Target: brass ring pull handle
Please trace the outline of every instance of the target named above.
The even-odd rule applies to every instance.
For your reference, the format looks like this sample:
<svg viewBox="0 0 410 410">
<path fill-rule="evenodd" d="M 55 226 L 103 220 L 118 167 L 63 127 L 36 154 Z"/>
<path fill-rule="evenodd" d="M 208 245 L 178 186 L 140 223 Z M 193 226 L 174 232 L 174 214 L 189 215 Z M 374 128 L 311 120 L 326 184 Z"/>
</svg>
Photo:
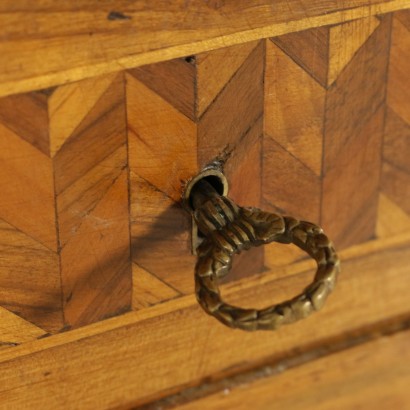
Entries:
<svg viewBox="0 0 410 410">
<path fill-rule="evenodd" d="M 193 187 L 191 195 L 191 205 L 193 209 L 193 217 L 200 232 L 206 237 L 197 249 L 198 257 L 195 274 L 196 295 L 199 303 L 204 310 L 229 327 L 250 331 L 257 330 L 273 330 L 284 324 L 289 324 L 306 317 L 323 306 L 329 294 L 333 290 L 340 268 L 340 262 L 331 242 L 319 226 L 309 222 L 299 221 L 291 217 L 283 217 L 276 214 L 264 212 L 258 209 L 240 207 L 227 197 L 219 194 L 206 180 L 201 180 Z M 221 298 L 217 280 L 228 274 L 231 268 L 233 255 L 254 246 L 259 246 L 271 242 L 292 243 L 308 253 L 317 263 L 317 270 L 313 282 L 299 295 L 287 301 L 261 310 L 245 309 L 227 304 Z"/>
</svg>

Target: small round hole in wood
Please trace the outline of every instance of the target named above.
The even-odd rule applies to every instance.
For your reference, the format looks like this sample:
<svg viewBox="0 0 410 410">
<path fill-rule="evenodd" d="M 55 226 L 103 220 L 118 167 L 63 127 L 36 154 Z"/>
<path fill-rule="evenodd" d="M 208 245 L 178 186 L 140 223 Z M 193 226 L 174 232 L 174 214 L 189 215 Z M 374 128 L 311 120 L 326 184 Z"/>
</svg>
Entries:
<svg viewBox="0 0 410 410">
<path fill-rule="evenodd" d="M 228 193 L 229 188 L 227 179 L 223 173 L 217 169 L 210 168 L 203 171 L 189 181 L 188 182 L 185 189 L 183 193 L 183 203 L 186 208 L 191 212 L 193 208 L 192 205 L 192 201 L 191 194 L 196 184 L 203 180 L 207 182 L 215 189 L 218 194 L 225 197 Z"/>
</svg>

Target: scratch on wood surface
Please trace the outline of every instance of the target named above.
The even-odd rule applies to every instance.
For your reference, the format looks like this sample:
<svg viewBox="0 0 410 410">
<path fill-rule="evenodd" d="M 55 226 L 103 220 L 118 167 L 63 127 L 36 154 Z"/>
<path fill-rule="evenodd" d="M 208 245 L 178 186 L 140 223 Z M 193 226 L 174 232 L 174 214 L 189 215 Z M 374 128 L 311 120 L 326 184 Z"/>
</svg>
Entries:
<svg viewBox="0 0 410 410">
<path fill-rule="evenodd" d="M 108 14 L 107 19 L 112 21 L 119 20 L 128 20 L 132 19 L 132 17 L 128 15 L 126 15 L 121 12 L 116 11 L 112 11 Z"/>
</svg>

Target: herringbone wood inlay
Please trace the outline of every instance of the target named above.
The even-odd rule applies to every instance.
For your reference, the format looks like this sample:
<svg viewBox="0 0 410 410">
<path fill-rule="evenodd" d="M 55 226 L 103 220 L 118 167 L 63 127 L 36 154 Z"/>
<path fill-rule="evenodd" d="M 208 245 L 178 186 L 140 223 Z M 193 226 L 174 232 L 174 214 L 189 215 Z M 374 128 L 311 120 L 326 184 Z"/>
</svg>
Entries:
<svg viewBox="0 0 410 410">
<path fill-rule="evenodd" d="M 185 181 L 216 159 L 221 161 L 230 184 L 230 196 L 242 206 L 258 206 L 321 224 L 339 249 L 410 228 L 408 149 L 410 100 L 406 84 L 410 58 L 408 11 L 389 16 L 373 17 L 238 45 L 39 91 L 0 98 L 0 150 L 2 195 L 0 199 L 0 246 L 3 257 L 0 262 L 0 305 L 9 311 L 10 332 L 0 338 L 2 345 L 24 342 L 11 336 L 17 326 L 24 326 L 31 338 L 98 321 L 134 308 L 141 309 L 193 292 L 195 257 L 191 255 L 190 218 L 179 204 Z M 305 257 L 299 250 L 280 246 L 270 249 L 265 262 L 263 248 L 255 248 L 236 257 L 229 281 L 263 272 L 264 265 L 281 267 Z"/>
<path fill-rule="evenodd" d="M 282 36 L 268 44 L 267 65 L 266 70 L 264 164 L 264 206 L 273 210 L 277 209 L 304 219 L 318 221 L 335 242 L 337 247 L 341 248 L 368 240 L 374 235 L 377 209 L 380 168 L 380 149 L 382 140 L 385 91 L 388 55 L 390 19 L 387 15 L 380 23 L 373 17 L 332 27 Z M 311 53 L 305 50 L 310 47 Z"/>
<path fill-rule="evenodd" d="M 4 254 L 9 255 L 0 266 L 1 305 L 42 327 L 52 332 L 93 322 L 126 310 L 131 305 L 131 271 L 128 210 L 127 149 L 125 113 L 124 74 L 117 74 L 59 87 L 53 90 L 3 98 L 0 102 L 1 152 L 3 167 L 0 176 L 4 189 L 0 200 L 1 240 Z M 14 106 L 31 107 L 37 122 L 34 127 L 19 114 L 10 110 Z"/>
</svg>

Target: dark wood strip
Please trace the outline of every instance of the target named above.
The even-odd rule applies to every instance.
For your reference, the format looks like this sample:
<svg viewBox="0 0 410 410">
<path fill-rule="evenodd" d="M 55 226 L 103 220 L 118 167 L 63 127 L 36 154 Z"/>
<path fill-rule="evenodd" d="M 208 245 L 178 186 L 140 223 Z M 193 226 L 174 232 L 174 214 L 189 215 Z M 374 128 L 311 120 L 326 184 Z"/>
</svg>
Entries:
<svg viewBox="0 0 410 410">
<path fill-rule="evenodd" d="M 302 67 L 317 81 L 324 87 L 327 87 L 328 79 L 329 49 L 329 33 L 330 29 L 327 27 L 319 27 L 308 30 L 292 33 L 270 39 L 278 46 L 298 64 Z"/>
<path fill-rule="evenodd" d="M 144 66 L 129 71 L 129 73 L 147 86 L 192 120 L 196 119 L 195 118 L 195 60 L 192 61 L 187 58 L 183 58 Z"/>
<path fill-rule="evenodd" d="M 50 143 L 49 139 L 48 114 L 47 104 L 48 96 L 40 92 L 33 92 L 31 93 L 22 94 L 0 98 L 0 122 L 12 130 L 18 136 L 31 144 L 45 154 L 50 155 Z"/>
</svg>

